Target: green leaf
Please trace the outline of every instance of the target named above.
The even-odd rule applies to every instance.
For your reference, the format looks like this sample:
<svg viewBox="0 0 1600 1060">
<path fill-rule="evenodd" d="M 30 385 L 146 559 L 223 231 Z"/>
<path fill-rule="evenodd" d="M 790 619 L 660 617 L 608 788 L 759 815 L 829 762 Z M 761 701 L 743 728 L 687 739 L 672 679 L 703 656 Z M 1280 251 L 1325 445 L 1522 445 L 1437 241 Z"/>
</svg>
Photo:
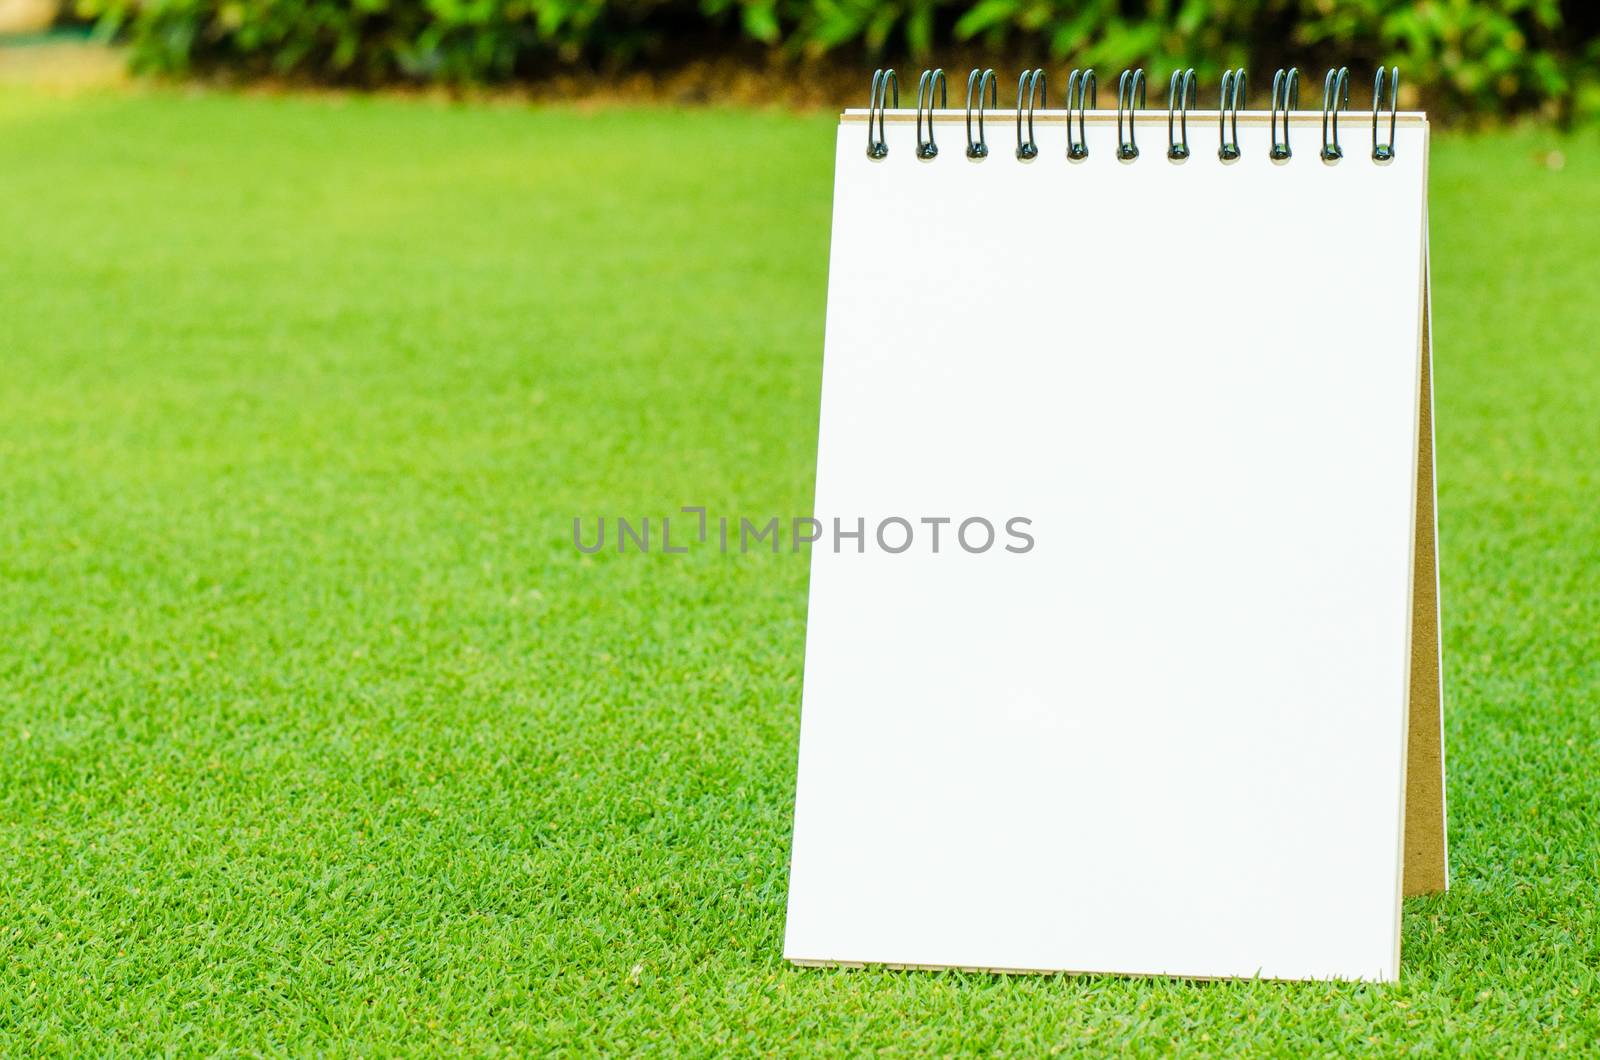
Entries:
<svg viewBox="0 0 1600 1060">
<path fill-rule="evenodd" d="M 953 29 L 957 39 L 966 40 L 1009 21 L 1018 13 L 1020 6 L 1015 0 L 982 0 L 960 18 Z"/>
<path fill-rule="evenodd" d="M 913 57 L 921 58 L 932 52 L 933 42 L 933 3 L 920 3 L 909 15 L 906 26 L 905 35 L 908 49 Z"/>
<path fill-rule="evenodd" d="M 741 22 L 746 33 L 757 40 L 770 44 L 779 40 L 780 28 L 773 0 L 765 2 L 744 5 L 741 11 Z"/>
</svg>

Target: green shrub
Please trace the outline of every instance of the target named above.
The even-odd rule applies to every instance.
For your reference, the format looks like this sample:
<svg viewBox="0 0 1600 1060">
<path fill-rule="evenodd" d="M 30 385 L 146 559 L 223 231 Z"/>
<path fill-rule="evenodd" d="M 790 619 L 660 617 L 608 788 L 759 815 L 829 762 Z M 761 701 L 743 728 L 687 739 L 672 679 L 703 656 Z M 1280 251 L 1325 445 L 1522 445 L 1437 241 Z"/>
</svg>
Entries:
<svg viewBox="0 0 1600 1060">
<path fill-rule="evenodd" d="M 365 84 L 405 80 L 456 83 L 501 82 L 579 65 L 618 67 L 683 49 L 684 37 L 701 49 L 761 46 L 792 56 L 838 53 L 850 61 L 892 55 L 914 63 L 952 47 L 1096 65 L 1109 71 L 1140 63 L 1162 71 L 1182 62 L 1213 76 L 1225 65 L 1246 64 L 1259 72 L 1292 60 L 1311 70 L 1338 61 L 1366 71 L 1381 62 L 1402 65 L 1407 85 L 1424 89 L 1430 101 L 1453 112 L 1517 111 L 1535 107 L 1562 114 L 1595 86 L 1582 76 L 1600 53 L 1600 20 L 1580 6 L 1566 16 L 1557 0 L 919 0 L 210 0 L 79 0 L 80 12 L 130 40 L 139 69 L 181 74 L 198 68 Z"/>
</svg>

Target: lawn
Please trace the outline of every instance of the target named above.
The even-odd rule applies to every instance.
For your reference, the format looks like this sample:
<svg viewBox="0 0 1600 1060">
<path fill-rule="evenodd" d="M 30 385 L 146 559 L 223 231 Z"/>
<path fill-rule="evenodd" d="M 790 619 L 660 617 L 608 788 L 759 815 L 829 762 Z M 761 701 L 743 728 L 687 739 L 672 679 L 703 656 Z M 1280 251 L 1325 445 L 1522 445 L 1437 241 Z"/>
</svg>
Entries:
<svg viewBox="0 0 1600 1060">
<path fill-rule="evenodd" d="M 718 514 L 805 513 L 813 471 L 831 187 L 832 115 L 728 110 L 600 109 L 123 90 L 52 93 L 0 87 L 0 1052 L 331 1052 L 750 1051 L 1167 1050 L 1303 1054 L 1422 1047 L 1489 1054 L 1593 1049 L 1600 1019 L 1600 137 L 1527 132 L 1439 137 L 1431 171 L 1452 892 L 1405 903 L 1403 980 L 1393 987 L 797 970 L 780 959 L 808 572 L 805 555 L 583 555 L 571 545 L 574 515 L 656 517 L 698 503 Z M 1301 271 L 1315 283 L 1318 248 L 1301 247 Z"/>
</svg>

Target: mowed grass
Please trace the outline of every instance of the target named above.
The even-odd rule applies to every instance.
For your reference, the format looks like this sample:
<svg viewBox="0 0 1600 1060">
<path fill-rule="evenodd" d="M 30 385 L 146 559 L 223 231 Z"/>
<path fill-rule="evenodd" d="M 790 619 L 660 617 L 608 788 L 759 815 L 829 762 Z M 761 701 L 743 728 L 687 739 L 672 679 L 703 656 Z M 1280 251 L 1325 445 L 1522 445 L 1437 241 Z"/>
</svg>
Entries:
<svg viewBox="0 0 1600 1060">
<path fill-rule="evenodd" d="M 797 970 L 780 959 L 805 616 L 804 555 L 581 556 L 570 543 L 573 516 L 661 516 L 693 503 L 727 514 L 805 514 L 811 498 L 831 192 L 832 116 L 716 110 L 563 109 L 145 92 L 56 97 L 11 87 L 0 104 L 0 1052 L 597 1052 L 1181 1050 L 1280 1054 L 1588 1051 L 1600 1038 L 1600 143 L 1534 132 L 1438 139 L 1433 159 L 1432 222 L 1453 891 L 1405 903 L 1403 979 L 1396 987 Z M 1318 247 L 1289 248 L 1313 284 Z M 1150 245 L 1153 280 L 1170 248 Z"/>
</svg>

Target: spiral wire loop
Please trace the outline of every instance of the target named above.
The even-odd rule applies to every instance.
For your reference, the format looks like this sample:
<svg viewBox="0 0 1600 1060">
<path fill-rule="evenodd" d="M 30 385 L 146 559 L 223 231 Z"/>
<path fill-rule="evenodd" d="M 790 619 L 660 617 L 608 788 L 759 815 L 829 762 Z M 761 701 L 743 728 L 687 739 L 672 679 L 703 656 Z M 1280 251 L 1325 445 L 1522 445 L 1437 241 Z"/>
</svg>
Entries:
<svg viewBox="0 0 1600 1060">
<path fill-rule="evenodd" d="M 971 159 L 982 159 L 988 156 L 984 125 L 984 91 L 987 87 L 990 99 L 989 106 L 998 108 L 998 92 L 996 76 L 993 69 L 973 69 L 969 75 L 966 107 L 967 157 Z M 978 107 L 978 138 L 974 140 L 972 134 L 973 102 L 975 88 Z"/>
<path fill-rule="evenodd" d="M 1378 139 L 1379 117 L 1386 79 L 1386 72 L 1381 66 L 1377 71 L 1374 82 L 1372 132 L 1373 143 L 1372 160 L 1379 162 L 1390 162 L 1394 157 L 1395 131 L 1398 103 L 1399 70 L 1396 66 L 1391 68 L 1388 79 L 1390 112 L 1388 142 L 1382 145 Z"/>
<path fill-rule="evenodd" d="M 1322 146 L 1320 156 L 1324 162 L 1334 163 L 1344 156 L 1338 137 L 1338 113 L 1349 105 L 1349 73 L 1346 67 L 1335 69 L 1329 69 L 1325 77 L 1322 122 Z M 1331 137 L 1330 132 L 1330 115 L 1331 119 Z"/>
<path fill-rule="evenodd" d="M 917 158 L 927 160 L 935 158 L 939 152 L 935 142 L 933 114 L 935 107 L 935 89 L 938 96 L 937 108 L 947 108 L 947 83 L 944 71 L 940 69 L 924 70 L 919 79 L 917 102 Z M 924 115 L 926 115 L 926 139 L 924 139 Z M 926 106 L 923 104 L 926 92 Z"/>
<path fill-rule="evenodd" d="M 1274 161 L 1285 161 L 1292 157 L 1289 140 L 1290 113 L 1299 106 L 1299 69 L 1291 67 L 1287 72 L 1280 68 L 1273 78 L 1271 108 L 1271 125 L 1272 143 L 1269 157 Z M 1278 137 L 1278 124 L 1280 111 L 1282 115 L 1283 135 L 1281 142 Z"/>
<path fill-rule="evenodd" d="M 1146 81 L 1143 68 L 1130 71 L 1124 70 L 1119 79 L 1117 119 L 1119 144 L 1117 156 L 1121 161 L 1130 161 L 1138 158 L 1139 152 L 1136 142 L 1135 124 L 1137 111 L 1146 105 Z M 1127 115 L 1127 130 L 1124 138 L 1124 116 L 1125 110 Z"/>
<path fill-rule="evenodd" d="M 1093 67 L 1084 70 L 1074 69 L 1069 76 L 1066 101 L 1068 110 L 1067 132 L 1068 136 L 1068 159 L 1080 161 L 1089 157 L 1085 131 L 1085 110 L 1094 108 L 1097 103 L 1097 83 Z M 1077 136 L 1074 140 L 1072 129 L 1072 112 L 1076 108 L 1078 121 Z"/>
<path fill-rule="evenodd" d="M 1038 151 L 1034 131 L 1034 112 L 1037 98 L 1042 98 L 1048 107 L 1047 79 L 1043 68 L 1023 72 L 1018 81 L 1016 122 L 1018 145 L 1016 149 L 1016 158 L 1026 161 L 1037 157 Z M 1023 139 L 1023 105 L 1025 92 L 1027 107 L 1027 138 Z"/>
<path fill-rule="evenodd" d="M 1187 109 L 1197 105 L 1197 86 L 1194 68 L 1180 71 L 1173 71 L 1169 85 L 1168 130 L 1169 138 L 1168 159 L 1175 161 L 1181 161 L 1191 156 L 1187 136 Z M 1176 110 L 1181 138 L 1174 139 L 1174 122 Z"/>
<path fill-rule="evenodd" d="M 898 81 L 895 71 L 891 69 L 878 69 L 874 74 L 871 89 L 867 126 L 867 155 L 868 159 L 881 160 L 888 155 L 888 147 L 885 137 L 885 112 L 888 106 L 898 107 Z M 887 102 L 892 88 L 892 103 Z M 874 135 L 874 117 L 876 117 L 876 135 Z"/>
<path fill-rule="evenodd" d="M 1225 162 L 1234 161 L 1241 157 L 1238 133 L 1238 114 L 1244 103 L 1246 94 L 1247 77 L 1245 68 L 1224 71 L 1222 75 L 1219 105 L 1219 141 L 1218 158 Z"/>
</svg>

